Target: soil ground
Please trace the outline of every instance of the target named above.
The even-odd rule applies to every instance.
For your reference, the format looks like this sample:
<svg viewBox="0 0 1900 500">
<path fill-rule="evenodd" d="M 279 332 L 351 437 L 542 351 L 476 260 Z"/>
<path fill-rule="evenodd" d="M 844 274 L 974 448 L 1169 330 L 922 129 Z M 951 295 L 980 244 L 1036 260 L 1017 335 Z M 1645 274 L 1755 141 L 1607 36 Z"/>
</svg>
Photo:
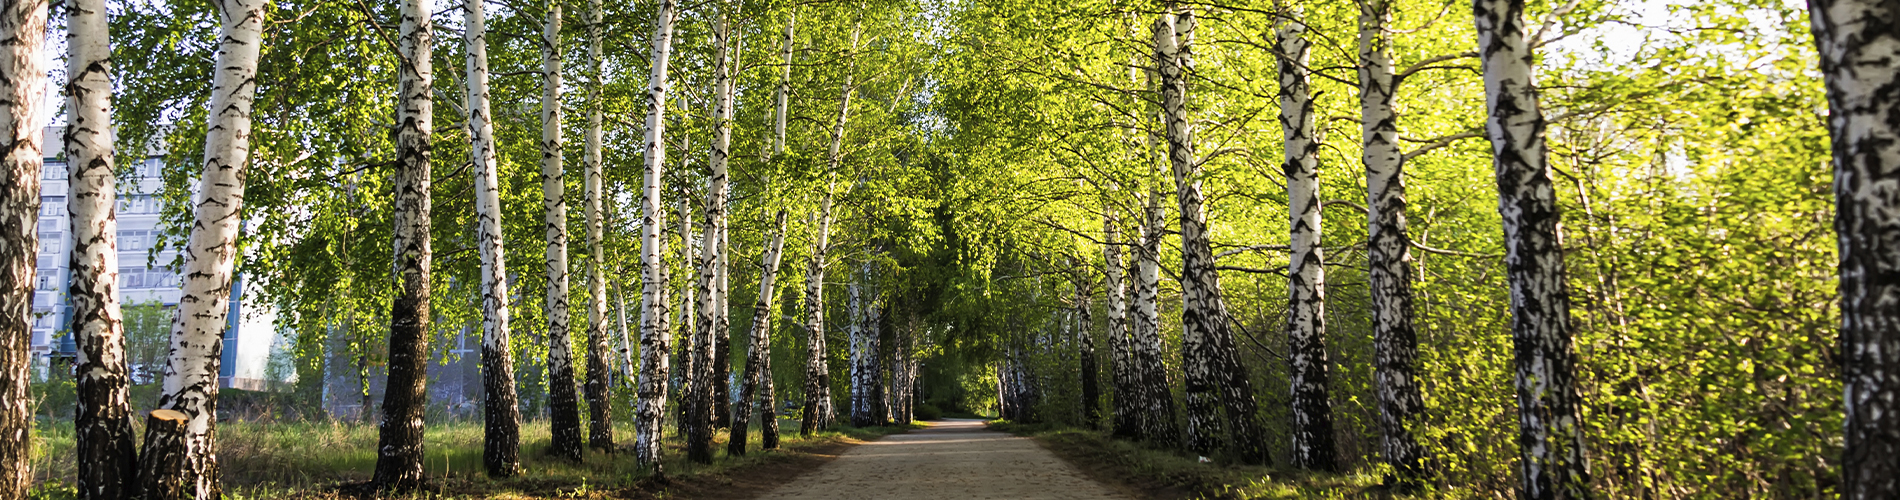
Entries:
<svg viewBox="0 0 1900 500">
<path fill-rule="evenodd" d="M 763 493 L 755 498 L 792 500 L 852 498 L 869 500 L 943 498 L 972 499 L 1005 499 L 1122 500 L 1134 497 L 1093 479 L 1028 438 L 986 430 L 981 420 L 946 420 L 932 423 L 926 429 L 890 436 L 848 448 L 820 468 L 794 477 L 791 482 Z"/>
</svg>

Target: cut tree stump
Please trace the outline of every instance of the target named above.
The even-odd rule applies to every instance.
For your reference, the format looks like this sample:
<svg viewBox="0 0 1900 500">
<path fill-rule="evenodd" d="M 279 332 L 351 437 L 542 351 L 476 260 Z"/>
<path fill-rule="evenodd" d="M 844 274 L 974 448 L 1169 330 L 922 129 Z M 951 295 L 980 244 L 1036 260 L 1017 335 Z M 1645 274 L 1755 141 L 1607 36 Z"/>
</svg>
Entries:
<svg viewBox="0 0 1900 500">
<path fill-rule="evenodd" d="M 187 457 L 185 440 L 190 417 L 184 413 L 175 410 L 161 409 L 150 412 L 146 428 L 144 444 L 139 463 L 141 488 L 146 500 L 186 500 L 192 498 L 193 492 L 186 480 Z"/>
</svg>

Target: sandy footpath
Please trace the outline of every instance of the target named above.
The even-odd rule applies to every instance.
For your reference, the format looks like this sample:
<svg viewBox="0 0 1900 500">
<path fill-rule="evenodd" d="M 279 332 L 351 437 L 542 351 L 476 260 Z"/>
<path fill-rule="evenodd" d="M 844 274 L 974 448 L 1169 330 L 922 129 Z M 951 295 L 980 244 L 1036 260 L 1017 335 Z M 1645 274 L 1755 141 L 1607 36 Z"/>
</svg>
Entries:
<svg viewBox="0 0 1900 500">
<path fill-rule="evenodd" d="M 820 469 L 800 475 L 794 481 L 759 497 L 766 499 L 1119 499 L 1128 498 L 1093 480 L 1028 439 L 985 430 L 980 420 L 946 420 L 930 423 L 930 427 L 905 434 L 894 435 L 853 447 Z"/>
</svg>

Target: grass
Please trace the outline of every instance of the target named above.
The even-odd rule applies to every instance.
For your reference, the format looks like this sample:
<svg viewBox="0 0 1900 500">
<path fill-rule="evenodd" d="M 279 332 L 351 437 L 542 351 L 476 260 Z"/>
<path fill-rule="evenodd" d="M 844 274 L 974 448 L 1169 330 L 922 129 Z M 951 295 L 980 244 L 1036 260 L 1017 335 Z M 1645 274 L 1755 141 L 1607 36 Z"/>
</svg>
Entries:
<svg viewBox="0 0 1900 500">
<path fill-rule="evenodd" d="M 1380 487 L 1380 476 L 1367 470 L 1340 474 L 1317 473 L 1273 467 L 1220 463 L 1201 463 L 1197 457 L 1129 441 L 1112 439 L 1103 432 L 1044 424 L 1017 424 L 1004 421 L 990 422 L 992 429 L 1035 438 L 1054 453 L 1088 471 L 1092 477 L 1141 491 L 1151 498 L 1268 499 L 1375 499 L 1458 498 L 1455 492 L 1428 491 L 1407 495 L 1394 494 Z"/>
<path fill-rule="evenodd" d="M 663 465 L 668 482 L 654 481 L 646 469 L 635 464 L 631 453 L 609 453 L 590 449 L 580 464 L 546 455 L 551 435 L 547 422 L 524 422 L 522 429 L 522 472 L 512 479 L 489 479 L 481 462 L 483 424 L 479 421 L 430 423 L 425 434 L 425 463 L 433 490 L 413 495 L 418 498 L 673 498 L 675 486 L 691 487 L 695 482 L 721 481 L 723 477 L 743 469 L 793 460 L 810 450 L 906 431 L 915 427 L 837 428 L 809 437 L 797 436 L 798 421 L 781 419 L 781 450 L 768 453 L 759 452 L 757 432 L 750 438 L 752 451 L 741 457 L 726 456 L 726 432 L 715 434 L 715 462 L 703 465 L 686 462 L 679 436 L 666 436 Z M 315 423 L 258 423 L 233 421 L 218 424 L 216 441 L 226 497 L 235 500 L 255 498 L 326 499 L 342 497 L 338 487 L 370 480 L 376 456 L 377 428 L 371 423 L 339 422 Z M 76 497 L 71 481 L 76 475 L 72 423 L 42 423 L 36 428 L 33 458 L 36 497 L 50 500 Z M 617 424 L 616 441 L 624 447 L 632 442 L 632 423 Z"/>
</svg>

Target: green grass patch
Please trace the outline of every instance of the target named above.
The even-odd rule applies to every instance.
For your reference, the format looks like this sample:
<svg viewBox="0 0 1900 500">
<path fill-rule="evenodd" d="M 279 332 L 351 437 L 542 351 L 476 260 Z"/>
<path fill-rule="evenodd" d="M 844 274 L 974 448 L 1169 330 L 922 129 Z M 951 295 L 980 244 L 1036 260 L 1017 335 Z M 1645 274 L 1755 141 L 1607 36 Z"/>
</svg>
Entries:
<svg viewBox="0 0 1900 500">
<path fill-rule="evenodd" d="M 480 420 L 429 424 L 425 434 L 425 462 L 432 490 L 411 495 L 417 498 L 676 498 L 674 487 L 703 488 L 744 469 L 796 459 L 805 450 L 873 439 L 919 427 L 915 425 L 865 428 L 837 427 L 809 437 L 798 436 L 796 420 L 781 420 L 781 428 L 792 431 L 781 435 L 781 449 L 762 453 L 755 427 L 747 455 L 736 457 L 726 455 L 726 431 L 717 432 L 713 447 L 717 456 L 712 464 L 695 464 L 684 459 L 684 446 L 679 436 L 667 435 L 663 441 L 666 482 L 654 481 L 649 470 L 636 464 L 630 452 L 612 453 L 589 449 L 581 463 L 549 456 L 550 433 L 547 421 L 525 422 L 522 428 L 522 472 L 513 479 L 488 479 L 481 461 L 483 428 Z M 257 498 L 326 499 L 340 498 L 339 487 L 370 480 L 376 458 L 377 429 L 373 424 L 352 422 L 290 423 L 227 422 L 218 424 L 216 440 L 226 498 L 236 500 Z M 33 467 L 36 497 L 50 500 L 75 498 L 72 480 L 76 475 L 72 423 L 42 423 L 34 434 Z M 619 422 L 616 441 L 624 447 L 633 443 L 632 422 Z"/>
</svg>

